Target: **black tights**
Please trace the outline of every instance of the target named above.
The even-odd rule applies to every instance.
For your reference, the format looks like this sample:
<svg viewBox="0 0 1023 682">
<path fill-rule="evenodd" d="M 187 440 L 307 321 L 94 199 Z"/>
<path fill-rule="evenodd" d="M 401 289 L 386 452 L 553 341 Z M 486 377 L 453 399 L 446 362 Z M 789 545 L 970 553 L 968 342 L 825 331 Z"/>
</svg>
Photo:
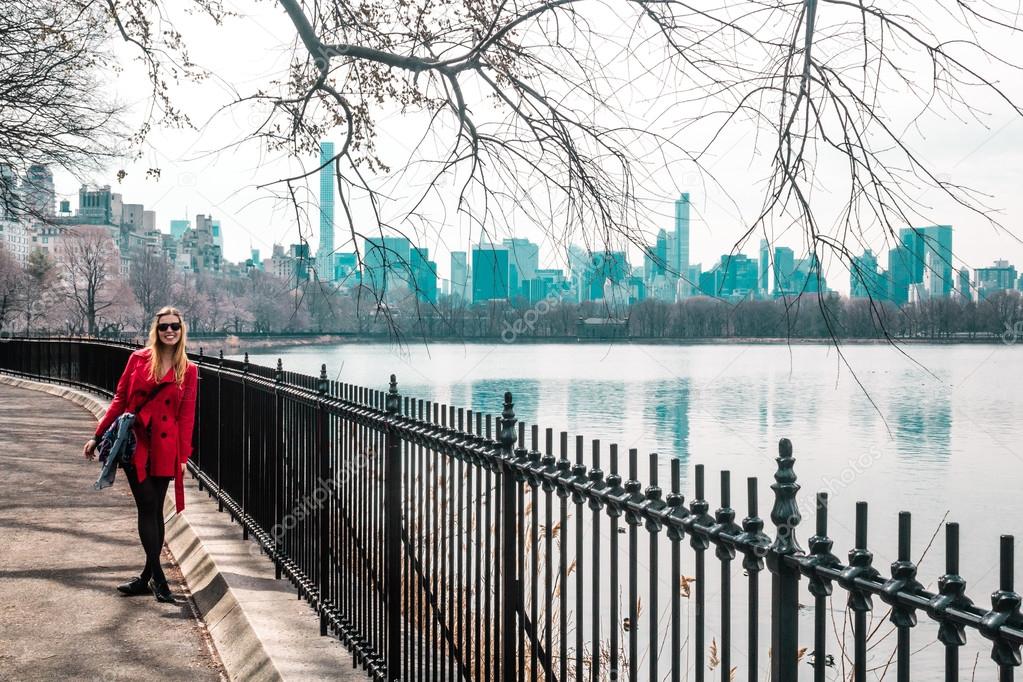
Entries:
<svg viewBox="0 0 1023 682">
<path fill-rule="evenodd" d="M 161 566 L 160 557 L 164 541 L 165 528 L 163 510 L 165 497 L 171 477 L 148 476 L 142 483 L 138 482 L 135 470 L 132 468 L 125 471 L 138 511 L 138 532 L 146 557 L 146 564 L 140 578 L 146 583 L 151 578 L 158 584 L 166 583 L 166 579 Z"/>
</svg>

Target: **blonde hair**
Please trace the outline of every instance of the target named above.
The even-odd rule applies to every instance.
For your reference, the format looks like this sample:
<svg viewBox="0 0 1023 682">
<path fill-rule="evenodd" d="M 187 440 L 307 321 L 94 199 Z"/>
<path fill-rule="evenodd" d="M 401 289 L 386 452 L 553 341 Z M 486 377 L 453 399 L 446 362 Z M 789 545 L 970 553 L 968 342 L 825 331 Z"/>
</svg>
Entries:
<svg viewBox="0 0 1023 682">
<path fill-rule="evenodd" d="M 159 382 L 163 379 L 159 374 L 161 367 L 161 356 L 159 352 L 159 346 L 163 344 L 159 337 L 157 326 L 162 316 L 175 315 L 181 325 L 180 336 L 173 350 L 173 365 L 175 373 L 175 381 L 180 386 L 183 382 L 189 361 L 186 354 L 187 336 L 187 326 L 181 312 L 176 308 L 166 305 L 157 312 L 152 322 L 146 347 L 150 349 L 150 373 L 154 380 Z"/>
</svg>

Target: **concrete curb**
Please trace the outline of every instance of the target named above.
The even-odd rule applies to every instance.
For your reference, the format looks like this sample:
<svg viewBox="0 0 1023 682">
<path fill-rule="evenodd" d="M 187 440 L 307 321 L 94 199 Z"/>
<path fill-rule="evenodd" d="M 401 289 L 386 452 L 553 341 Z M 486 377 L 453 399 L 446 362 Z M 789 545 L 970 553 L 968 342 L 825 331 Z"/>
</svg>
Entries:
<svg viewBox="0 0 1023 682">
<path fill-rule="evenodd" d="M 226 671 L 232 680 L 365 680 L 366 676 L 354 667 L 351 656 L 337 639 L 319 636 L 318 621 L 305 603 L 297 600 L 289 582 L 274 579 L 273 567 L 259 552 L 255 544 L 241 539 L 241 532 L 205 493 L 199 491 L 195 480 L 186 478 L 186 510 L 184 514 L 175 514 L 173 498 L 169 495 L 166 501 L 166 544 L 185 577 L 192 601 L 203 621 Z M 81 390 L 0 373 L 0 383 L 62 397 L 91 412 L 99 420 L 106 412 L 107 401 Z"/>
<path fill-rule="evenodd" d="M 173 500 L 168 496 L 165 506 L 165 515 L 170 517 L 166 524 L 165 542 L 186 579 L 193 602 L 204 622 L 230 679 L 267 681 L 284 679 L 263 644 L 215 560 L 185 515 L 175 513 Z M 220 513 L 214 508 L 213 513 Z"/>
<path fill-rule="evenodd" d="M 43 392 L 66 399 L 92 413 L 97 420 L 101 419 L 107 410 L 108 402 L 97 396 L 77 389 L 55 384 L 25 379 L 20 377 L 0 373 L 0 383 L 16 387 Z"/>
</svg>

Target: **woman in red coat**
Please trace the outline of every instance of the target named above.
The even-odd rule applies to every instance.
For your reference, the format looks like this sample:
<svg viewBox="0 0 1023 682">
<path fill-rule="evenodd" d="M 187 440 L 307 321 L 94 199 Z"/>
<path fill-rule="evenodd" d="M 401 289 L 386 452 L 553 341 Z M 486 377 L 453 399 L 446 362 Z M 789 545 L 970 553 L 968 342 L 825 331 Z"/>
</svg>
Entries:
<svg viewBox="0 0 1023 682">
<path fill-rule="evenodd" d="M 96 435 L 85 444 L 84 455 L 92 460 L 98 440 L 123 412 L 133 412 L 159 384 L 167 384 L 137 412 L 134 428 L 137 445 L 132 463 L 125 471 L 138 511 L 138 533 L 147 558 L 141 575 L 117 587 L 123 594 L 136 595 L 152 591 L 160 602 L 174 602 L 160 563 L 160 555 L 164 542 L 164 500 L 170 481 L 174 479 L 176 508 L 179 513 L 184 507 L 183 476 L 191 450 L 198 376 L 197 368 L 186 357 L 187 329 L 180 311 L 167 306 L 158 312 L 152 323 L 147 346 L 131 354 L 117 386 L 115 396 L 96 431 Z"/>
</svg>

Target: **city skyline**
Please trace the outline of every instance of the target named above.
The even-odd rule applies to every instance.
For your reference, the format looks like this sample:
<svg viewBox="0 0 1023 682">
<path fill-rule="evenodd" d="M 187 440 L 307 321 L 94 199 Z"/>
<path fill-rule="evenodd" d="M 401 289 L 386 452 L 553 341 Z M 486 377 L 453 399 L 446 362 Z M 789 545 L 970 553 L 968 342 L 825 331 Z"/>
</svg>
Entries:
<svg viewBox="0 0 1023 682">
<path fill-rule="evenodd" d="M 293 241 L 286 238 L 278 241 L 263 241 L 261 247 L 249 240 L 247 232 L 238 230 L 237 220 L 228 215 L 221 214 L 221 219 L 229 227 L 233 225 L 235 230 L 225 229 L 224 239 L 225 258 L 234 262 L 241 262 L 250 257 L 252 248 L 268 254 L 276 243 L 285 246 Z M 996 260 L 1006 260 L 1012 263 L 1023 263 L 1023 256 L 1014 259 L 1009 248 L 1001 252 L 981 253 L 975 263 L 967 263 L 961 256 L 963 249 L 958 246 L 953 255 L 954 270 L 966 267 L 971 270 L 987 268 Z M 823 264 L 825 274 L 834 284 L 832 288 L 848 296 L 852 290 L 848 287 L 849 269 L 843 264 L 837 264 L 833 261 Z M 702 254 L 700 258 L 691 258 L 692 262 L 706 263 L 717 260 L 721 254 L 731 252 L 728 248 L 715 254 L 707 240 L 691 239 L 689 252 Z M 156 228 L 167 234 L 175 233 L 174 225 L 191 224 L 197 212 L 193 211 L 192 215 L 157 215 Z M 442 245 L 435 257 L 439 265 L 438 274 L 444 279 L 450 279 L 449 259 L 451 253 L 464 250 L 464 246 L 447 248 Z M 546 269 L 568 266 L 568 258 L 549 249 L 541 249 L 539 265 Z M 673 212 L 667 216 L 673 224 L 664 228 L 670 242 L 674 241 L 677 230 L 677 213 Z M 750 241 L 743 249 L 734 253 L 755 257 L 759 256 L 759 247 Z M 643 252 L 636 247 L 631 247 L 628 252 L 630 263 L 642 262 Z M 883 259 L 888 251 L 898 247 L 900 243 L 896 242 L 888 247 L 868 249 Z M 319 229 L 316 234 L 310 235 L 310 249 L 319 256 Z M 663 199 L 660 203 L 676 209 L 681 201 L 677 199 Z M 797 254 L 801 253 L 794 245 L 775 241 L 771 247 L 784 246 L 792 249 Z M 58 202 L 61 198 L 74 197 L 69 191 L 55 192 Z M 337 253 L 346 253 L 352 251 L 350 242 L 344 250 L 335 246 Z M 318 216 L 325 214 L 317 208 L 314 212 Z M 508 238 L 522 238 L 510 234 Z M 668 254 L 670 260 L 676 254 Z M 201 213 L 209 214 L 209 209 Z"/>
<path fill-rule="evenodd" d="M 236 262 L 247 258 L 252 247 L 269 254 L 273 245 L 300 242 L 292 206 L 270 197 L 263 184 L 274 179 L 313 172 L 299 199 L 306 209 L 315 203 L 319 157 L 310 154 L 298 161 L 254 145 L 237 145 L 240 133 L 265 119 L 258 107 L 244 104 L 218 116 L 225 95 L 224 82 L 248 83 L 277 68 L 292 39 L 278 7 L 246 7 L 243 21 L 229 21 L 213 28 L 192 17 L 177 16 L 196 38 L 190 52 L 197 64 L 216 64 L 221 79 L 173 84 L 175 100 L 191 111 L 195 121 L 209 121 L 197 131 L 154 128 L 149 143 L 137 159 L 126 159 L 107 172 L 75 177 L 63 170 L 54 170 L 59 194 L 74 196 L 81 181 L 113 185 L 116 169 L 127 172 L 117 188 L 166 217 L 193 219 L 197 211 L 225 216 L 225 257 Z M 1023 223 L 1023 196 L 1018 191 L 1023 172 L 1017 161 L 1023 146 L 1023 119 L 996 112 L 972 122 L 942 115 L 914 121 L 904 132 L 904 142 L 945 181 L 982 191 L 1005 230 L 989 227 L 981 215 L 942 197 L 941 192 L 912 187 L 906 189 L 920 210 L 907 224 L 953 224 L 961 237 L 957 267 L 981 268 L 990 264 L 993 254 L 1015 263 L 1023 263 L 1023 244 L 1016 238 Z M 710 263 L 729 250 L 763 208 L 764 175 L 760 166 L 752 168 L 754 132 L 742 130 L 702 165 L 712 172 L 712 178 L 684 159 L 668 158 L 655 175 L 644 169 L 637 177 L 644 214 L 636 225 L 652 242 L 661 228 L 673 233 L 674 204 L 680 192 L 691 191 L 691 262 Z M 451 212 L 432 212 L 428 216 L 443 229 L 405 230 L 413 240 L 428 246 L 445 275 L 450 253 L 480 240 L 479 228 L 469 228 Z M 376 143 L 383 160 L 396 169 L 413 145 L 408 129 L 416 124 L 396 110 L 382 113 Z M 554 260 L 551 241 L 534 225 L 498 226 L 497 239 L 517 235 L 541 244 L 543 267 L 565 266 L 566 255 L 560 250 Z M 740 251 L 752 256 L 762 236 L 801 253 L 807 250 L 800 230 L 791 228 L 785 215 L 767 234 L 754 234 Z M 108 85 L 134 102 L 130 93 L 144 91 L 148 82 L 144 68 L 125 58 L 123 74 Z M 857 246 L 883 255 L 899 239 L 874 226 Z M 816 206 L 834 204 L 833 176 L 824 171 L 816 180 L 820 189 L 809 198 Z M 375 230 L 372 210 L 359 195 L 351 201 L 357 223 Z M 824 271 L 838 291 L 847 292 L 847 273 L 835 271 L 832 258 L 824 253 Z M 316 211 L 314 206 L 304 237 L 315 247 Z M 320 139 L 342 139 L 344 128 L 322 130 Z M 249 59 L 224 61 L 224 51 L 248 54 Z M 895 93 L 889 104 L 895 111 L 905 100 L 905 93 Z M 394 196 L 407 194 L 394 172 Z M 251 47 L 255 38 L 268 48 L 253 55 Z M 336 247 L 349 235 L 338 227 Z M 142 117 L 146 109 L 138 102 L 132 112 Z M 631 249 L 630 260 L 636 263 L 643 254 Z M 588 235 L 571 235 L 575 241 L 586 244 Z M 151 167 L 162 170 L 158 178 L 146 174 Z M 454 194 L 455 182 L 439 189 Z M 995 112 L 986 99 L 977 105 Z"/>
<path fill-rule="evenodd" d="M 250 255 L 252 248 L 268 254 L 275 245 L 292 243 L 293 229 L 284 229 L 276 234 L 261 235 L 255 240 L 253 231 L 240 224 L 237 216 L 221 214 L 229 229 L 225 230 L 225 257 L 233 261 L 242 261 Z M 970 270 L 987 267 L 995 260 L 1023 263 L 1023 249 L 1015 239 L 1009 238 L 997 247 L 1000 251 L 986 251 L 978 248 L 979 242 L 975 240 L 966 241 L 967 246 L 958 248 L 954 254 L 956 269 L 967 266 Z M 690 234 L 694 234 L 692 224 L 701 226 L 694 232 L 698 239 L 690 239 L 691 262 L 706 263 L 731 250 L 732 243 L 723 242 L 720 236 L 711 234 L 707 218 L 702 217 L 702 211 L 696 211 L 697 219 L 690 218 Z M 846 264 L 837 264 L 833 258 L 823 263 L 826 276 L 836 284 L 835 289 L 846 294 L 851 293 L 846 284 L 849 273 Z M 434 240 L 439 245 L 435 250 L 437 262 L 442 264 L 440 271 L 441 277 L 451 277 L 446 265 L 450 254 L 465 246 L 448 247 L 442 241 Z M 546 268 L 566 266 L 569 258 L 548 248 L 541 251 L 540 265 Z M 193 215 L 161 213 L 156 226 L 163 232 L 172 232 L 171 220 L 179 221 L 194 219 L 194 208 Z M 671 240 L 677 232 L 677 210 L 662 214 L 663 228 Z M 679 199 L 662 198 L 651 203 L 677 209 Z M 631 262 L 641 261 L 643 253 L 633 245 L 628 251 Z M 757 254 L 755 241 L 749 241 L 739 253 L 750 255 Z M 876 254 L 884 254 L 891 248 L 897 248 L 898 242 L 869 249 Z M 65 185 L 54 194 L 59 199 L 74 196 Z M 308 235 L 311 248 L 318 247 L 319 234 Z M 725 243 L 725 248 L 715 254 L 714 243 Z M 798 253 L 803 246 L 780 244 L 787 245 Z M 974 254 L 971 259 L 963 255 L 966 250 Z M 320 216 L 319 208 L 314 206 L 314 214 Z M 322 172 L 317 181 L 322 185 Z M 777 237 L 773 245 L 780 245 Z M 350 242 L 344 250 L 350 251 Z"/>
<path fill-rule="evenodd" d="M 591 252 L 571 246 L 567 268 L 541 268 L 541 248 L 525 237 L 508 237 L 498 245 L 483 242 L 471 248 L 472 254 L 449 250 L 447 274 L 430 257 L 430 250 L 401 236 L 365 240 L 362 249 L 363 267 L 359 270 L 355 252 L 327 251 L 333 241 L 333 194 L 332 143 L 324 141 L 320 146 L 319 246 L 314 250 L 310 244 L 272 245 L 272 258 L 261 262 L 256 247 L 239 266 L 265 269 L 268 261 L 274 274 L 296 272 L 296 282 L 315 277 L 326 282 L 363 282 L 382 295 L 388 291 L 387 277 L 395 277 L 424 301 L 436 303 L 438 295 L 462 289 L 472 302 L 521 296 L 535 301 L 557 287 L 569 287 L 579 301 L 604 299 L 632 303 L 651 297 L 670 302 L 695 295 L 719 296 L 733 300 L 836 291 L 814 253 L 797 259 L 794 249 L 760 240 L 757 260 L 744 253 L 721 254 L 707 269 L 688 262 L 691 193 L 684 192 L 675 200 L 674 231 L 659 230 L 656 241 L 642 252 L 642 264 L 632 265 L 628 251 Z M 1014 265 L 1000 255 L 978 268 L 955 268 L 952 225 L 900 228 L 898 245 L 881 255 L 868 249 L 852 258 L 847 296 L 886 299 L 899 305 L 928 298 L 961 295 L 983 297 L 990 291 L 1020 286 Z M 220 271 L 225 238 L 220 219 L 197 213 L 194 229 L 190 219 L 169 219 L 169 231 L 160 230 L 155 212 L 140 204 L 127 203 L 109 186 L 79 189 L 79 206 L 72 214 L 67 200 L 59 203 L 45 167 L 35 167 L 22 183 L 20 190 L 39 216 L 54 216 L 57 223 L 117 224 L 123 233 L 117 243 L 130 250 L 146 235 L 161 234 L 163 251 L 171 257 L 178 267 L 199 272 L 213 262 Z M 27 239 L 8 229 L 1 236 L 15 252 L 20 263 L 27 257 Z M 480 256 L 486 250 L 507 252 L 502 256 Z M 180 249 L 167 242 L 167 238 L 180 242 Z M 317 273 L 297 271 L 311 266 Z M 479 267 L 483 269 L 480 277 L 472 277 Z"/>
</svg>

